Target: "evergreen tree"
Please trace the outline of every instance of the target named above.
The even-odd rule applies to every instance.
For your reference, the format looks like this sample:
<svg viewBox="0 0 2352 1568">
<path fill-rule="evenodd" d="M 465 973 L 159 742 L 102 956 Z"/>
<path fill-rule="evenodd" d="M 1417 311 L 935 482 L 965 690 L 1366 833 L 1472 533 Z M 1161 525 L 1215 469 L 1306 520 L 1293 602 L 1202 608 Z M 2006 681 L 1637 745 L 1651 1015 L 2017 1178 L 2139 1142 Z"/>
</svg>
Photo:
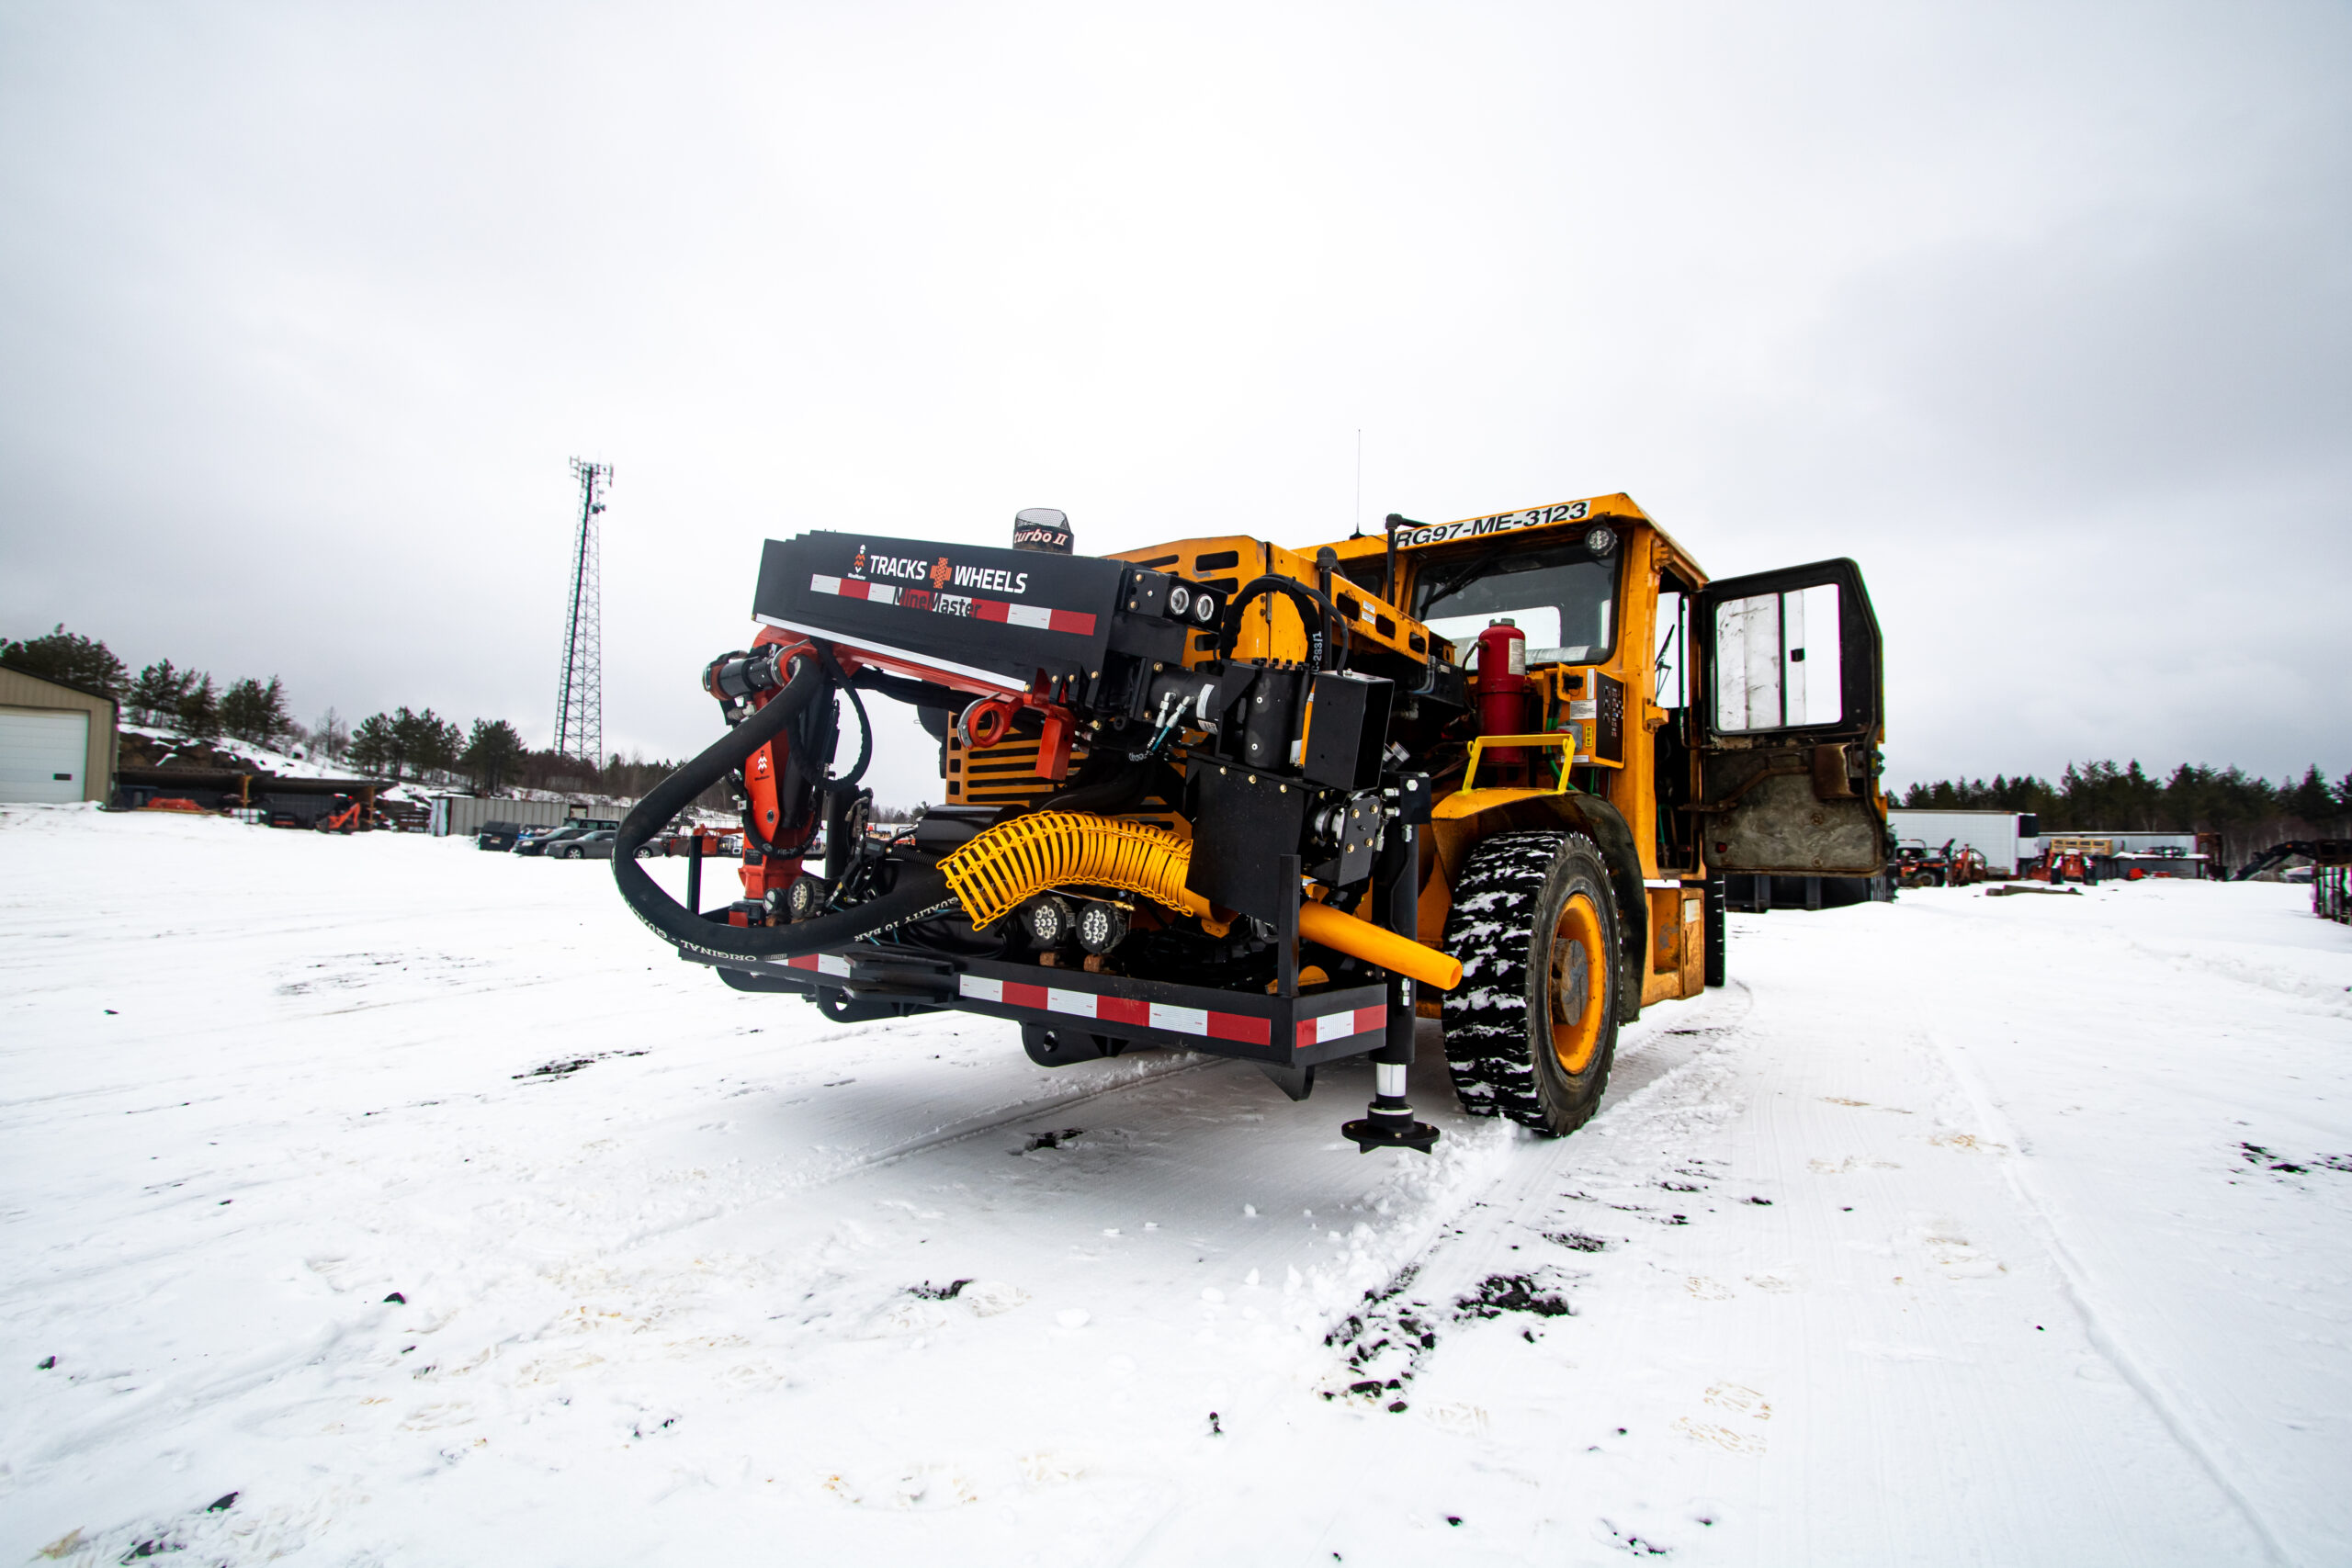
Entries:
<svg viewBox="0 0 2352 1568">
<path fill-rule="evenodd" d="M 288 711 L 281 682 L 274 675 L 266 684 L 249 678 L 233 682 L 220 699 L 220 725 L 229 734 L 258 745 L 268 746 L 295 729 Z"/>
<path fill-rule="evenodd" d="M 188 684 L 179 705 L 177 715 L 180 729 L 190 738 L 208 739 L 217 737 L 221 728 L 220 694 L 213 678 L 206 672 L 188 677 Z"/>
<path fill-rule="evenodd" d="M 124 663 L 100 641 L 67 632 L 61 622 L 51 633 L 33 638 L 15 641 L 0 640 L 0 663 L 26 672 L 122 699 L 131 682 Z"/>
<path fill-rule="evenodd" d="M 2297 780 L 2277 784 L 2238 768 L 2181 763 L 2159 780 L 2135 761 L 2120 766 L 2108 760 L 2069 764 L 2054 785 L 2032 775 L 1996 776 L 1990 784 L 1966 780 L 1917 782 L 1902 790 L 1901 805 L 1909 809 L 1988 808 L 2036 813 L 2045 832 L 2107 829 L 2222 833 L 2240 854 L 2250 839 L 2258 849 L 2273 835 L 2293 836 L 2352 816 L 2352 773 L 2332 785 L 2314 765 Z"/>
<path fill-rule="evenodd" d="M 180 709 L 194 684 L 193 675 L 176 670 L 167 658 L 152 663 L 141 670 L 125 702 L 133 721 L 153 725 L 177 725 Z"/>
<path fill-rule="evenodd" d="M 291 716 L 282 682 L 274 673 L 260 692 L 260 732 L 262 744 L 275 744 L 294 735 L 298 728 Z"/>
<path fill-rule="evenodd" d="M 2331 818 L 2337 813 L 2333 793 L 2315 762 L 2309 767 L 2303 778 L 2285 792 L 2285 805 L 2289 814 L 2309 824 L 2319 824 Z"/>
<path fill-rule="evenodd" d="M 368 716 L 350 735 L 346 756 L 352 765 L 371 775 L 379 776 L 389 770 L 397 779 L 403 756 L 394 737 L 392 720 L 379 713 Z"/>
<path fill-rule="evenodd" d="M 460 759 L 478 787 L 487 793 L 495 793 L 508 779 L 518 775 L 526 753 L 519 733 L 504 720 L 476 719 L 472 726 L 470 735 Z"/>
<path fill-rule="evenodd" d="M 418 712 L 403 706 L 397 708 L 388 723 L 393 741 L 395 768 L 413 767 L 420 777 L 429 771 L 447 770 L 455 765 L 465 739 L 455 725 L 442 720 L 429 706 Z"/>
</svg>

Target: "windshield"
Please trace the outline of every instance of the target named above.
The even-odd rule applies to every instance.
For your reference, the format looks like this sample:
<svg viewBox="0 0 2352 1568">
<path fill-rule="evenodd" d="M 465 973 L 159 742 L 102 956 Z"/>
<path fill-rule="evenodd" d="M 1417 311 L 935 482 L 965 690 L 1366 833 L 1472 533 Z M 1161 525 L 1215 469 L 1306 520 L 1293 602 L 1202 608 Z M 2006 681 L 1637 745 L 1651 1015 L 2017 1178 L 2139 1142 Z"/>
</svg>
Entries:
<svg viewBox="0 0 2352 1568">
<path fill-rule="evenodd" d="M 1500 547 L 1481 558 L 1422 566 L 1415 588 L 1415 615 L 1437 634 L 1459 645 L 1472 641 L 1493 620 L 1510 618 L 1526 636 L 1529 662 L 1597 663 L 1607 657 L 1613 639 L 1615 557 L 1595 559 L 1581 541 L 1547 549 L 1527 550 Z"/>
</svg>

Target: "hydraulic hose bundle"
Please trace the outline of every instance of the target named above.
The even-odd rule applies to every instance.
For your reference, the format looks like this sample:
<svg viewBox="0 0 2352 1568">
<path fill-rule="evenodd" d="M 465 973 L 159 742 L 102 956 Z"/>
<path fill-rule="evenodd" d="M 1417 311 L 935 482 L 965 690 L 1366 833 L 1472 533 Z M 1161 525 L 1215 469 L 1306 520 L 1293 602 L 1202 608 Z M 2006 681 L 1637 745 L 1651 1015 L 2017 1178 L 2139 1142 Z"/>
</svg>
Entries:
<svg viewBox="0 0 2352 1568">
<path fill-rule="evenodd" d="M 1208 902 L 1185 888 L 1193 847 L 1162 829 L 1080 812 L 1045 811 L 998 823 L 947 856 L 937 869 L 905 866 L 889 892 L 850 908 L 779 927 L 735 927 L 707 919 L 670 897 L 637 862 L 636 852 L 695 798 L 781 734 L 808 704 L 830 694 L 831 682 L 814 660 L 799 659 L 786 684 L 764 705 L 652 790 L 628 813 L 616 835 L 613 868 L 617 889 L 639 919 L 674 945 L 707 957 L 774 960 L 816 953 L 956 908 L 984 928 L 1038 893 L 1070 886 L 1111 887 L 1196 917 L 1209 912 Z M 1307 939 L 1442 988 L 1459 984 L 1460 964 L 1447 955 L 1322 904 L 1302 906 L 1301 930 Z"/>
<path fill-rule="evenodd" d="M 701 793 L 719 782 L 784 731 L 809 703 L 830 694 L 831 683 L 813 659 L 794 659 L 790 679 L 766 704 L 645 795 L 625 818 L 616 839 L 613 864 L 616 886 L 631 910 L 655 931 L 680 948 L 709 957 L 771 959 L 794 957 L 832 948 L 952 907 L 944 878 L 937 871 L 907 867 L 891 891 L 852 908 L 780 927 L 734 927 L 705 919 L 669 896 L 638 863 L 635 853 Z"/>
</svg>

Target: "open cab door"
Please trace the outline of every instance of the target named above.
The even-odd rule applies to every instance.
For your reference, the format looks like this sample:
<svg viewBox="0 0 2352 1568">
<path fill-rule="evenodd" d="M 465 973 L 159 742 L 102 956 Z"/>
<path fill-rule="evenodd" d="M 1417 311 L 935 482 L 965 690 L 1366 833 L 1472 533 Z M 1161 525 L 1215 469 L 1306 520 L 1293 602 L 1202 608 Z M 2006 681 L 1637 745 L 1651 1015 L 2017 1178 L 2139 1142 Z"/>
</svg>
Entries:
<svg viewBox="0 0 2352 1568">
<path fill-rule="evenodd" d="M 1866 876 L 1882 873 L 1888 858 L 1885 807 L 1878 778 L 1883 706 L 1882 639 L 1858 566 L 1842 558 L 1712 583 L 1695 597 L 1696 626 L 1702 700 L 1699 724 L 1701 800 L 1696 806 L 1705 860 L 1712 873 Z"/>
</svg>

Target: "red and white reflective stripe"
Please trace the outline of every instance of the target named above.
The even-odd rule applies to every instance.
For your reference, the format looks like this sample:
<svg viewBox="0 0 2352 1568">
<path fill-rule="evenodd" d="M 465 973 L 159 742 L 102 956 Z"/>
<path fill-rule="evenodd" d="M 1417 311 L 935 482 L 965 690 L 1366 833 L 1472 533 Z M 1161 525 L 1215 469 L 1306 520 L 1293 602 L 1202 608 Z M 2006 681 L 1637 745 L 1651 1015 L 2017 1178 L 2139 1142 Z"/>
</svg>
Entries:
<svg viewBox="0 0 2352 1568">
<path fill-rule="evenodd" d="M 977 598 L 971 598 L 973 618 L 1035 628 L 1091 636 L 1096 617 L 1091 613 L 1076 612 Z"/>
<path fill-rule="evenodd" d="M 1092 635 L 1098 618 L 1091 614 L 943 592 L 932 593 L 930 607 L 938 613 L 957 613 L 954 607 L 969 606 L 963 613 L 980 620 L 1083 636 Z M 810 592 L 883 604 L 901 604 L 906 591 L 897 586 L 812 573 Z"/>
<path fill-rule="evenodd" d="M 959 978 L 959 994 L 966 998 L 1211 1038 L 1259 1044 L 1271 1043 L 1271 1021 L 1261 1017 L 1145 1001 L 1134 998 L 990 978 L 967 974 Z"/>
<path fill-rule="evenodd" d="M 812 971 L 845 978 L 851 974 L 846 959 L 831 954 L 805 954 L 786 960 L 787 966 L 802 970 Z"/>
<path fill-rule="evenodd" d="M 1387 1010 L 1385 1005 L 1374 1005 L 1344 1011 L 1335 1012 L 1298 1021 L 1296 1048 L 1303 1048 L 1385 1029 Z"/>
<path fill-rule="evenodd" d="M 896 586 L 820 575 L 811 578 L 811 591 L 849 598 L 886 604 L 895 603 L 900 591 Z"/>
</svg>

